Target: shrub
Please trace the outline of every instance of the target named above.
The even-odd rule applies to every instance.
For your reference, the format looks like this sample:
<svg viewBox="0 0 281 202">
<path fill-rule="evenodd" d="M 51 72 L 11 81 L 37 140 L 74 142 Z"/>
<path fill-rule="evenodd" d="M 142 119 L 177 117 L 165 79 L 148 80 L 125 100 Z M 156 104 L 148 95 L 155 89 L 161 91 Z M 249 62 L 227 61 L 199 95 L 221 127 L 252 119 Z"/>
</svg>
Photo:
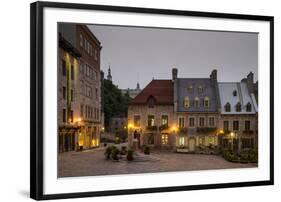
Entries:
<svg viewBox="0 0 281 202">
<path fill-rule="evenodd" d="M 119 160 L 119 155 L 120 151 L 115 147 L 114 146 L 111 152 L 111 158 L 114 160 Z"/>
<path fill-rule="evenodd" d="M 113 147 L 112 146 L 108 146 L 110 147 L 107 147 L 105 153 L 104 153 L 107 159 L 110 159 Z"/>
<path fill-rule="evenodd" d="M 126 155 L 127 153 L 127 147 L 126 146 L 122 146 L 121 149 L 120 155 L 121 154 L 122 155 Z"/>
<path fill-rule="evenodd" d="M 144 154 L 149 155 L 150 153 L 150 147 L 146 146 L 144 148 Z"/>
<path fill-rule="evenodd" d="M 131 161 L 135 158 L 133 157 L 134 151 L 133 150 L 129 149 L 127 152 L 127 160 L 129 161 Z"/>
<path fill-rule="evenodd" d="M 252 163 L 257 163 L 258 161 L 258 152 L 255 148 L 255 150 L 250 150 L 249 153 L 249 161 Z"/>
</svg>

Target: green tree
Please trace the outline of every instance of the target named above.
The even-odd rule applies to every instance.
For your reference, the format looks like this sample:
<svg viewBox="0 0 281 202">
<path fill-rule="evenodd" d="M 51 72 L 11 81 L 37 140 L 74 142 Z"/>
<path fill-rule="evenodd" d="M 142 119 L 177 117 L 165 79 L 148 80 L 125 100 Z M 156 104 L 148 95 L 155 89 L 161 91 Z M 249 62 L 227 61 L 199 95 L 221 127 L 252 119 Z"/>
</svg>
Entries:
<svg viewBox="0 0 281 202">
<path fill-rule="evenodd" d="M 128 109 L 128 105 L 131 100 L 131 99 L 129 95 L 127 91 L 127 93 L 123 95 L 121 92 L 121 90 L 110 81 L 105 79 L 104 82 L 104 108 L 105 122 L 105 126 L 108 126 L 110 118 L 115 116 L 120 115 L 127 116 Z"/>
</svg>

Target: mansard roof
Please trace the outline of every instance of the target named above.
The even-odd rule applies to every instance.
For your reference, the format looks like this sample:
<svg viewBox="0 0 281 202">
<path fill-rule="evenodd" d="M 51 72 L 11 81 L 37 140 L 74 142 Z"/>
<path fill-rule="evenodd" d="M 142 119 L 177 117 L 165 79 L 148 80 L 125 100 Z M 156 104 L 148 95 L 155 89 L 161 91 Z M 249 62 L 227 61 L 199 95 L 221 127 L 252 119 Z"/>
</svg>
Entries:
<svg viewBox="0 0 281 202">
<path fill-rule="evenodd" d="M 178 111 L 183 112 L 217 112 L 218 110 L 218 95 L 216 91 L 217 85 L 209 78 L 179 78 L 176 80 L 177 84 L 177 91 L 178 107 Z M 191 102 L 190 107 L 186 108 L 184 106 L 184 100 L 187 96 Z M 209 107 L 204 107 L 203 105 L 203 101 L 206 97 L 209 99 L 210 105 Z M 194 102 L 195 98 L 199 98 L 199 107 L 195 106 Z M 203 92 L 200 92 L 199 88 L 203 87 Z"/>
<path fill-rule="evenodd" d="M 172 80 L 153 80 L 130 102 L 131 105 L 138 104 L 147 104 L 148 99 L 151 97 L 153 97 L 154 98 L 156 102 L 155 104 L 164 105 L 173 105 L 173 84 Z"/>
<path fill-rule="evenodd" d="M 220 97 L 221 107 L 221 113 L 224 114 L 254 114 L 258 111 L 257 102 L 256 102 L 254 94 L 250 94 L 248 89 L 247 87 L 247 83 L 242 81 L 243 82 L 219 82 L 218 84 Z M 230 112 L 226 112 L 225 110 L 225 106 L 228 102 L 231 106 Z M 241 112 L 237 112 L 235 107 L 239 102 L 241 105 Z M 251 105 L 251 111 L 249 112 L 246 111 L 246 106 L 249 102 Z M 236 91 L 236 97 L 235 95 L 234 91 L 235 93 Z"/>
</svg>

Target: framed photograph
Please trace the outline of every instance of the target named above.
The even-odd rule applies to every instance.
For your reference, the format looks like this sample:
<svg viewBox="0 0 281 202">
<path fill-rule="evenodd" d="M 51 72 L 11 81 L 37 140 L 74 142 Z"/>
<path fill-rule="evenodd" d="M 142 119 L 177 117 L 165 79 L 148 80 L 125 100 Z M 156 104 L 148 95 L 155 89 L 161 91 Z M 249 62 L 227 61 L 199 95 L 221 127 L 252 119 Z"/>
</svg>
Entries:
<svg viewBox="0 0 281 202">
<path fill-rule="evenodd" d="M 31 4 L 31 144 L 30 187 L 31 198 L 38 200 L 129 194 L 267 185 L 273 185 L 274 174 L 273 147 L 274 100 L 273 95 L 274 47 L 274 17 L 267 16 L 142 8 L 47 2 L 36 2 Z"/>
</svg>

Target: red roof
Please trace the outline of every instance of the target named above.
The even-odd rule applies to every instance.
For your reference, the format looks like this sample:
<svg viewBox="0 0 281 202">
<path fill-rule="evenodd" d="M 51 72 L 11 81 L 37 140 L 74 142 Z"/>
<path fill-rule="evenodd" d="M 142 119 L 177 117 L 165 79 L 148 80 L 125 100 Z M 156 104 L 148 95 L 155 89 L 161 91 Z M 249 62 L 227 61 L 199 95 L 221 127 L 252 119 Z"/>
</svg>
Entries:
<svg viewBox="0 0 281 202">
<path fill-rule="evenodd" d="M 173 104 L 173 84 L 172 80 L 152 80 L 136 97 L 132 100 L 130 104 L 134 105 L 135 104 L 147 104 L 148 98 L 152 97 L 155 99 L 156 103 L 157 104 L 164 105 L 162 104 L 171 105 Z"/>
</svg>

